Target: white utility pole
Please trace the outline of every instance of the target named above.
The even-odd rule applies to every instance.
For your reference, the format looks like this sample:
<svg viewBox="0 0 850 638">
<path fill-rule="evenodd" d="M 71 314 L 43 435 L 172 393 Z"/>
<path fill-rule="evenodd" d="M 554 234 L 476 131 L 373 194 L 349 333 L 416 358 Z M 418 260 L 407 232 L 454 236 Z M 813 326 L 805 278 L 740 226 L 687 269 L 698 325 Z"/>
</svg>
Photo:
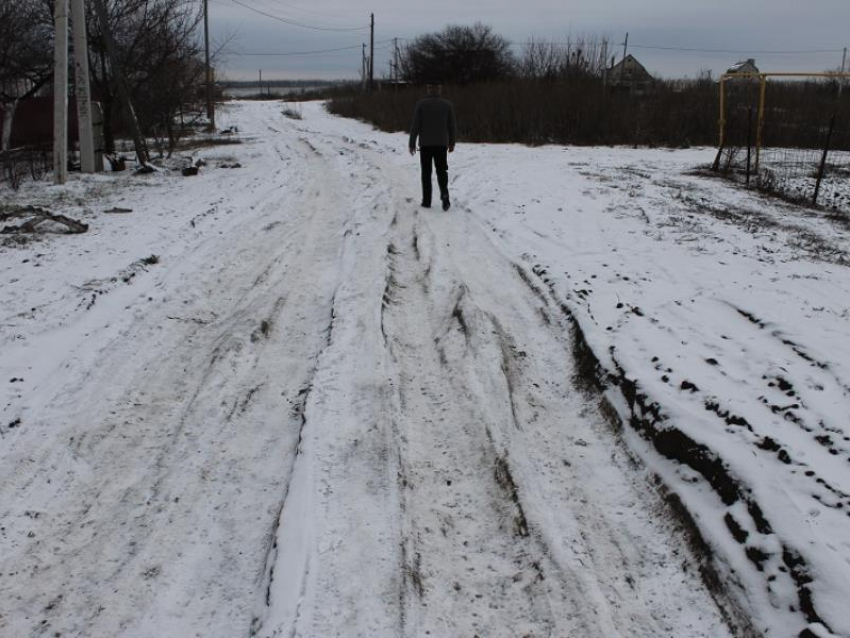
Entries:
<svg viewBox="0 0 850 638">
<path fill-rule="evenodd" d="M 213 88 L 213 75 L 210 60 L 209 21 L 208 0 L 204 0 L 203 6 L 204 12 L 204 30 L 205 52 L 205 88 L 207 107 L 208 129 L 214 132 L 216 128 L 215 119 L 215 108 Z"/>
<path fill-rule="evenodd" d="M 54 141 L 53 148 L 54 182 L 58 184 L 64 184 L 67 180 L 68 107 L 67 93 L 68 85 L 68 0 L 55 0 L 54 16 L 55 32 L 54 81 Z"/>
<path fill-rule="evenodd" d="M 74 48 L 75 88 L 77 110 L 81 167 L 83 173 L 96 173 L 92 114 L 91 103 L 85 14 L 85 0 L 71 0 L 71 14 Z"/>
<path fill-rule="evenodd" d="M 843 51 L 841 70 L 842 75 L 839 80 L 838 91 L 838 98 L 840 98 L 842 93 L 845 80 L 844 74 L 846 69 L 847 53 L 847 47 L 845 47 Z"/>
</svg>

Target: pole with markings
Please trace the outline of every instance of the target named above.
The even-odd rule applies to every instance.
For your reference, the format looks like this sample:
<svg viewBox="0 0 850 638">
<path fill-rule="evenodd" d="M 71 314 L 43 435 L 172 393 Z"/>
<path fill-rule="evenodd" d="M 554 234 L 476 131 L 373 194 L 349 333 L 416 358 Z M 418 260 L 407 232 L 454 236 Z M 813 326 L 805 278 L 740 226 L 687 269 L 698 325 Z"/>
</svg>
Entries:
<svg viewBox="0 0 850 638">
<path fill-rule="evenodd" d="M 53 149 L 54 183 L 63 185 L 67 180 L 68 102 L 67 98 L 68 84 L 68 0 L 56 0 L 54 8 L 55 41 L 54 60 L 54 104 Z"/>
<path fill-rule="evenodd" d="M 209 24 L 208 0 L 204 0 L 204 29 L 205 51 L 205 86 L 207 109 L 208 127 L 210 131 L 214 131 L 216 127 L 215 120 L 215 110 L 213 90 L 213 84 L 212 69 L 210 63 Z"/>
<path fill-rule="evenodd" d="M 81 168 L 83 173 L 96 173 L 93 127 L 93 118 L 91 100 L 87 42 L 85 7 L 85 0 L 71 0 L 71 15 L 74 50 L 75 92 L 77 111 Z"/>
</svg>

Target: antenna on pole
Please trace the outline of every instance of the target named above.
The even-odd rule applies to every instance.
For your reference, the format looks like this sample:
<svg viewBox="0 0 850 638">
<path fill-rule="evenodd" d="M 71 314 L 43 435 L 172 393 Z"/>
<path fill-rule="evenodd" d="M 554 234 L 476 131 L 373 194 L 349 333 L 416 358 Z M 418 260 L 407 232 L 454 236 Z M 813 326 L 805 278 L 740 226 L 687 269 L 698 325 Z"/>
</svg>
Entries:
<svg viewBox="0 0 850 638">
<path fill-rule="evenodd" d="M 627 52 L 629 33 L 628 35 L 628 31 L 625 36 L 624 47 L 623 59 L 621 69 L 620 77 L 620 81 L 622 84 L 625 71 Z"/>
</svg>

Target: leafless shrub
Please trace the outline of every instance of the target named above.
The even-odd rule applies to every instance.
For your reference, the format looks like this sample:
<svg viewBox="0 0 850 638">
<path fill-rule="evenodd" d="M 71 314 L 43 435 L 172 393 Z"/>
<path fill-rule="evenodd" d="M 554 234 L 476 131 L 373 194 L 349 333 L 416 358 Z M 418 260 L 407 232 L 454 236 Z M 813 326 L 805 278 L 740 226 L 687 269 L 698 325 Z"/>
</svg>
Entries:
<svg viewBox="0 0 850 638">
<path fill-rule="evenodd" d="M 302 120 L 303 116 L 300 104 L 296 104 L 294 105 L 286 105 L 282 111 L 282 114 L 287 117 L 294 120 Z"/>
</svg>

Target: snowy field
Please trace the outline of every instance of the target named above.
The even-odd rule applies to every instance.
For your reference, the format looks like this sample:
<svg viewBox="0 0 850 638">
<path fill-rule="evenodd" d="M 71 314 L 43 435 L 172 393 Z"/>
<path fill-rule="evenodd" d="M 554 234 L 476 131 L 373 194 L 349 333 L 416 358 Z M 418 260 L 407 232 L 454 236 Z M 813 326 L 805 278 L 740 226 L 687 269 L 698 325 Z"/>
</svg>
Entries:
<svg viewBox="0 0 850 638">
<path fill-rule="evenodd" d="M 418 208 L 418 159 L 406 154 L 406 138 L 326 114 L 320 103 L 304 104 L 302 121 L 286 119 L 278 102 L 232 103 L 219 119 L 238 128 L 242 143 L 196 151 L 207 162 L 195 178 L 172 171 L 75 176 L 64 188 L 43 182 L 0 192 L 0 205 L 35 204 L 89 224 L 84 234 L 0 235 L 0 636 L 171 637 L 593 637 L 850 636 L 850 220 L 755 195 L 695 171 L 713 160 L 713 149 L 678 151 L 461 144 L 450 158 L 452 211 Z"/>
</svg>

